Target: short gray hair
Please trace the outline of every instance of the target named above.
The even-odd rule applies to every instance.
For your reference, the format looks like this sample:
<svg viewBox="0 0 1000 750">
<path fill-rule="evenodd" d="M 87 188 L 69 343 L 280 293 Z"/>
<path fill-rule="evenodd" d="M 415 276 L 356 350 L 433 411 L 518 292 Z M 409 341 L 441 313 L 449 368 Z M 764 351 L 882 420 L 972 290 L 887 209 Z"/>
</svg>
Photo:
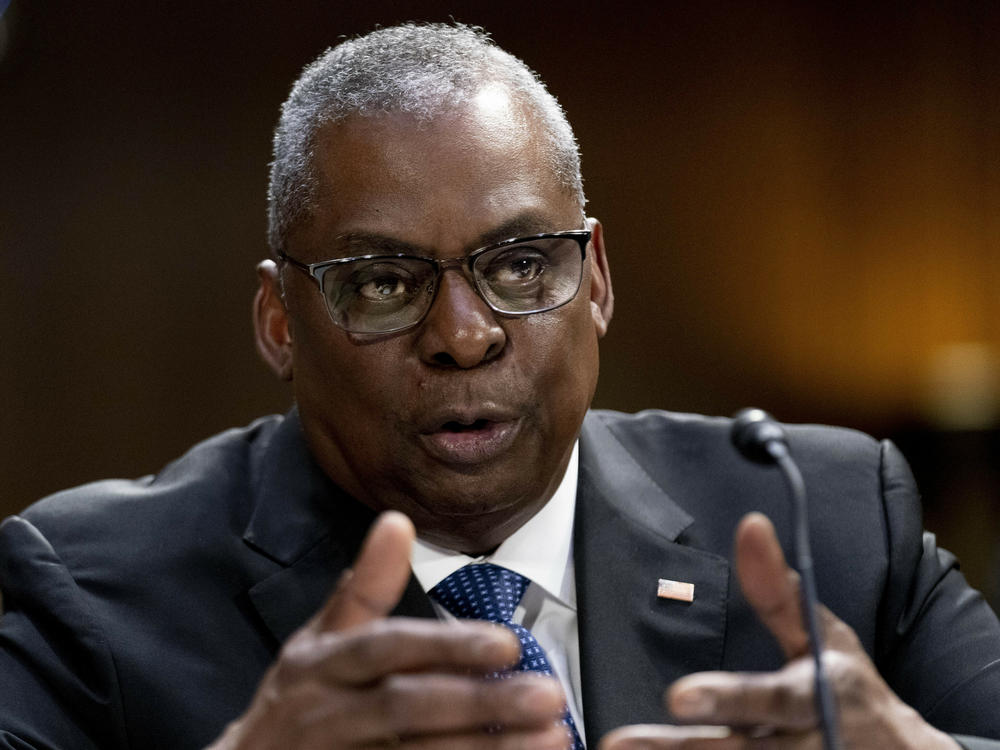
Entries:
<svg viewBox="0 0 1000 750">
<path fill-rule="evenodd" d="M 403 112 L 425 121 L 472 100 L 484 83 L 495 82 L 508 87 L 528 108 L 542 128 L 548 161 L 560 185 L 577 199 L 582 210 L 584 201 L 578 144 L 562 108 L 534 72 L 519 59 L 498 47 L 483 29 L 463 25 L 433 24 L 408 24 L 380 29 L 330 48 L 302 71 L 283 107 L 275 133 L 268 194 L 268 241 L 273 253 L 283 249 L 290 229 L 314 209 L 318 184 L 313 162 L 316 134 L 322 126 L 354 116 L 369 116 L 387 112 Z"/>
</svg>

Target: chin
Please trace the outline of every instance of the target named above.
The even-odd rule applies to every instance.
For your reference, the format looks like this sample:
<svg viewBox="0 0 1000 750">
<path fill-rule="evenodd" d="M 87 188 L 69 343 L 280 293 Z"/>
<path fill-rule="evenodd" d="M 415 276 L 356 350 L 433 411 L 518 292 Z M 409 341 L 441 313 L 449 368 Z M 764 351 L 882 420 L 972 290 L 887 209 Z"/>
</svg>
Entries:
<svg viewBox="0 0 1000 750">
<path fill-rule="evenodd" d="M 439 486 L 429 497 L 423 493 L 414 496 L 423 514 L 429 517 L 446 518 L 466 518 L 493 519 L 500 516 L 516 514 L 518 509 L 528 504 L 523 496 L 508 498 L 503 497 L 504 493 L 485 491 L 480 482 L 476 488 L 466 491 L 450 491 Z"/>
<path fill-rule="evenodd" d="M 473 486 L 457 488 L 437 486 L 436 491 L 415 493 L 409 496 L 408 501 L 412 509 L 408 513 L 416 526 L 421 537 L 433 543 L 467 552 L 471 548 L 495 547 L 534 515 L 543 504 L 546 494 L 544 490 L 525 494 L 523 485 L 519 485 L 516 492 L 493 489 L 489 483 L 470 478 Z"/>
</svg>

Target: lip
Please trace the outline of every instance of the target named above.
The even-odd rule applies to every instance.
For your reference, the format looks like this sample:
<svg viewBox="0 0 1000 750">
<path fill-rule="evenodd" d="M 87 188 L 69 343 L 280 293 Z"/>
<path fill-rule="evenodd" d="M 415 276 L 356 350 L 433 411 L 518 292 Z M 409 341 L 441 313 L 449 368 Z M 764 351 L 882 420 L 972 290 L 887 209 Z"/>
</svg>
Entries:
<svg viewBox="0 0 1000 750">
<path fill-rule="evenodd" d="M 496 414 L 481 415 L 457 415 L 437 420 L 435 427 L 419 432 L 420 441 L 429 454 L 443 463 L 462 466 L 469 466 L 490 461 L 498 457 L 511 447 L 521 430 L 521 419 L 512 416 Z"/>
</svg>

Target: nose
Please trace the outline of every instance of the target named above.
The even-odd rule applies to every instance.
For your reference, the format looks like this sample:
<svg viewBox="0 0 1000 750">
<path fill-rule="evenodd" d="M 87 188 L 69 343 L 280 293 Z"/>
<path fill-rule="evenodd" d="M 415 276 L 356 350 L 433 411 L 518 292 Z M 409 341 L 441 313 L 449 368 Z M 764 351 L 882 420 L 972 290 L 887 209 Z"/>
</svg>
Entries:
<svg viewBox="0 0 1000 750">
<path fill-rule="evenodd" d="M 449 269 L 441 275 L 436 296 L 429 311 L 417 330 L 419 355 L 424 362 L 437 366 L 468 369 L 496 358 L 506 346 L 506 333 L 499 324 L 494 313 L 476 292 L 471 283 L 459 269 Z"/>
</svg>

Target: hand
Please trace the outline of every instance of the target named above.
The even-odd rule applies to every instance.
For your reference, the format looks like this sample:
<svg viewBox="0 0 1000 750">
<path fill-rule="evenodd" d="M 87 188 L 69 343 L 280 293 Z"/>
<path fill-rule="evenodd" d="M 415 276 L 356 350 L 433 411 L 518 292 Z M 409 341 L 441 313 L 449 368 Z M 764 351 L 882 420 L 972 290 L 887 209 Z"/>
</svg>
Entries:
<svg viewBox="0 0 1000 750">
<path fill-rule="evenodd" d="M 415 530 L 407 517 L 391 511 L 379 517 L 365 541 L 352 570 L 347 570 L 323 608 L 285 644 L 276 662 L 265 675 L 247 712 L 230 726 L 210 750 L 302 750 L 365 747 L 473 750 L 479 748 L 569 748 L 569 738 L 560 722 L 565 700 L 557 680 L 539 675 L 520 673 L 507 679 L 487 680 L 484 675 L 517 664 L 520 648 L 516 638 L 507 628 L 483 622 L 447 623 L 417 619 L 386 617 L 400 598 L 410 575 L 409 556 Z M 487 732 L 485 727 L 504 727 L 499 731 Z"/>
<path fill-rule="evenodd" d="M 742 520 L 736 532 L 735 553 L 738 576 L 744 595 L 782 647 L 788 663 L 780 671 L 769 673 L 702 672 L 675 681 L 665 697 L 669 708 L 676 718 L 699 726 L 640 725 L 620 728 L 603 737 L 600 750 L 732 750 L 750 748 L 820 750 L 823 746 L 815 705 L 813 664 L 802 616 L 798 574 L 788 567 L 770 521 L 763 514 L 751 513 Z M 823 665 L 836 697 L 841 740 L 845 750 L 869 748 L 885 750 L 958 750 L 957 742 L 924 722 L 917 712 L 902 702 L 882 679 L 849 626 L 821 606 L 821 618 L 825 642 Z"/>
</svg>

